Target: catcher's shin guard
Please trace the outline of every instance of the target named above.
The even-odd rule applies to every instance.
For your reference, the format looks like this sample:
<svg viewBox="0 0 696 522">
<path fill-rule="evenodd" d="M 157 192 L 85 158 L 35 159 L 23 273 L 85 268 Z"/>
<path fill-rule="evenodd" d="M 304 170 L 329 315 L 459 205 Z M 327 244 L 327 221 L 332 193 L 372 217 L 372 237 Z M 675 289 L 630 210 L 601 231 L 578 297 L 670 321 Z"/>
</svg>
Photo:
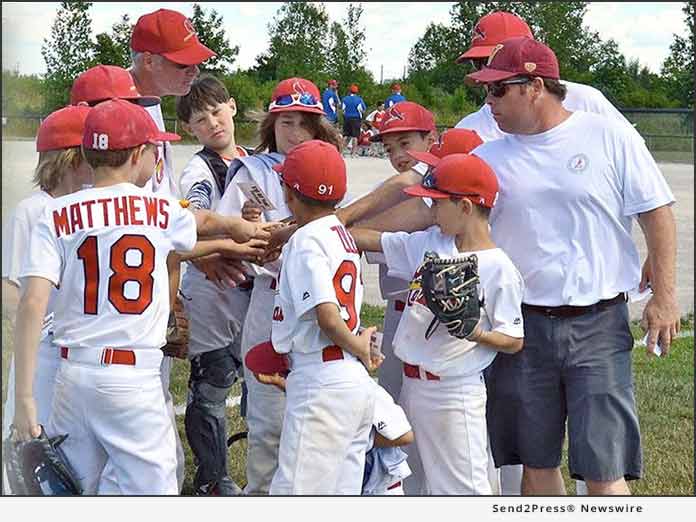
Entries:
<svg viewBox="0 0 696 522">
<path fill-rule="evenodd" d="M 186 435 L 198 466 L 194 480 L 194 487 L 205 494 L 209 494 L 211 489 L 218 483 L 223 483 L 227 473 L 226 399 L 230 389 L 237 379 L 238 362 L 233 358 L 230 348 L 223 348 L 194 357 L 191 361 L 191 373 L 189 383 L 189 395 L 185 418 Z"/>
</svg>

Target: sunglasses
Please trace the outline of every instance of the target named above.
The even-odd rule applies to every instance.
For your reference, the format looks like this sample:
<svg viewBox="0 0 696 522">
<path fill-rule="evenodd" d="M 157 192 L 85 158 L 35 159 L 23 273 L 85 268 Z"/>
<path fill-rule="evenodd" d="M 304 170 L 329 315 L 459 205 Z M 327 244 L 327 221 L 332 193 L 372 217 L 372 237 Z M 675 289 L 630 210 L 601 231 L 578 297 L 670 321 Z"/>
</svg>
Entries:
<svg viewBox="0 0 696 522">
<path fill-rule="evenodd" d="M 436 177 L 434 173 L 434 169 L 431 165 L 426 173 L 421 183 L 423 187 L 428 189 L 432 189 L 449 194 L 454 196 L 467 197 L 478 197 L 481 195 L 474 193 L 463 193 L 445 190 L 437 186 Z"/>
<path fill-rule="evenodd" d="M 301 106 L 323 109 L 322 103 L 311 94 L 306 92 L 304 93 L 297 93 L 290 95 L 286 95 L 280 96 L 274 100 L 269 105 L 269 111 L 278 107 Z"/>
<path fill-rule="evenodd" d="M 486 92 L 494 97 L 499 98 L 503 97 L 507 93 L 508 85 L 519 85 L 528 83 L 533 80 L 530 78 L 520 78 L 516 79 L 485 84 L 484 83 L 484 88 Z"/>
</svg>

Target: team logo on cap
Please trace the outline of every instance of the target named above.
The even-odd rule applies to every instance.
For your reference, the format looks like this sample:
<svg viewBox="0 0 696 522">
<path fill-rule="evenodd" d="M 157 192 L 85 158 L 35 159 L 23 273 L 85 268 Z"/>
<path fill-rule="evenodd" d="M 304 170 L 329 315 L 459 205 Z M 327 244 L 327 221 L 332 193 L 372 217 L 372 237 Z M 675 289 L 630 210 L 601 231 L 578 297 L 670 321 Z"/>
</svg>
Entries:
<svg viewBox="0 0 696 522">
<path fill-rule="evenodd" d="M 490 66 L 495 56 L 504 46 L 503 44 L 497 44 L 492 50 L 490 55 L 486 64 L 486 66 Z"/>
<path fill-rule="evenodd" d="M 382 124 L 384 126 L 388 125 L 391 122 L 397 120 L 402 121 L 405 119 L 405 115 L 401 113 L 401 111 L 394 106 L 393 106 L 386 110 L 385 118 Z"/>
<path fill-rule="evenodd" d="M 567 164 L 567 169 L 574 173 L 580 173 L 586 170 L 589 165 L 589 159 L 584 153 L 580 153 L 575 155 L 570 158 Z"/>
<path fill-rule="evenodd" d="M 527 72 L 532 73 L 537 67 L 536 63 L 530 62 L 525 62 L 524 64 L 524 68 Z"/>
<path fill-rule="evenodd" d="M 184 27 L 188 34 L 184 37 L 184 41 L 188 41 L 191 37 L 196 36 L 196 31 L 190 20 L 188 18 L 184 20 Z"/>
<path fill-rule="evenodd" d="M 471 40 L 473 41 L 479 39 L 485 39 L 486 37 L 485 33 L 481 28 L 479 24 L 475 25 L 472 31 L 472 35 Z"/>
</svg>

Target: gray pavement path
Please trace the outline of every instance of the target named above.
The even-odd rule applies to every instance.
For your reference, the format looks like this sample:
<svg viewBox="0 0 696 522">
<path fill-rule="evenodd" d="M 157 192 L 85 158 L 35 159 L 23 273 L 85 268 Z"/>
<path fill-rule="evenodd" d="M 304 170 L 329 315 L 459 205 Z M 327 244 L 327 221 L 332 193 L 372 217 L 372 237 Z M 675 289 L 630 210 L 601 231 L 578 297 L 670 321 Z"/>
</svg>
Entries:
<svg viewBox="0 0 696 522">
<path fill-rule="evenodd" d="M 674 209 L 677 220 L 678 244 L 677 275 L 678 299 L 682 314 L 694 311 L 694 166 L 690 164 L 661 163 L 660 167 L 675 195 L 677 202 Z M 33 140 L 25 141 L 2 141 L 2 220 L 3 224 L 18 202 L 32 192 L 31 177 L 38 157 Z M 371 190 L 374 186 L 394 173 L 388 161 L 376 158 L 359 157 L 346 159 L 349 178 L 349 194 L 358 195 Z M 366 284 L 365 303 L 380 305 L 384 303 L 379 294 L 376 265 L 364 265 L 365 274 L 364 279 Z M 181 171 L 189 159 L 200 147 L 191 145 L 174 145 L 174 162 L 177 173 Z M 646 258 L 646 248 L 640 228 L 636 223 L 634 234 L 642 259 Z M 645 301 L 630 305 L 632 319 L 640 317 Z"/>
</svg>

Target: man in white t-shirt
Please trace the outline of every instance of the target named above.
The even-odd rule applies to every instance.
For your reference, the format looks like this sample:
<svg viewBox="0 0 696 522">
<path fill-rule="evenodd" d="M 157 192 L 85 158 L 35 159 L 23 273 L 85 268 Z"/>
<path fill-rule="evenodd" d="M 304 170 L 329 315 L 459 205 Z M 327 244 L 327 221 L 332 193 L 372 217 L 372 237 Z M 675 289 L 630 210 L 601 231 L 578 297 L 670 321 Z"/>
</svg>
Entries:
<svg viewBox="0 0 696 522">
<path fill-rule="evenodd" d="M 176 11 L 165 9 L 160 9 L 140 17 L 134 26 L 130 44 L 133 64 L 130 71 L 138 91 L 145 96 L 180 96 L 188 93 L 192 83 L 199 73 L 198 65 L 216 54 L 201 44 L 191 23 L 184 15 Z M 147 187 L 159 195 L 167 195 L 181 199 L 181 194 L 173 163 L 173 152 L 169 142 L 164 142 L 158 147 L 155 171 Z M 174 360 L 170 357 L 164 357 L 161 372 L 167 407 L 174 425 L 175 419 L 172 398 L 169 388 L 170 371 Z M 184 467 L 184 454 L 178 433 L 175 429 L 177 448 L 177 474 L 180 490 L 183 485 Z M 166 130 L 160 103 L 146 108 L 161 131 Z M 177 284 L 180 276 L 178 268 L 171 267 L 170 276 Z M 182 304 L 178 301 L 174 306 L 181 308 Z"/>
<path fill-rule="evenodd" d="M 559 467 L 567 419 L 569 436 L 569 467 L 572 478 L 585 480 L 590 494 L 629 494 L 626 480 L 639 478 L 642 471 L 640 437 L 632 386 L 631 351 L 634 342 L 628 325 L 626 294 L 639 286 L 640 274 L 639 256 L 631 235 L 632 221 L 637 218 L 645 234 L 652 271 L 653 295 L 645 307 L 642 326 L 648 331 L 647 353 L 655 354 L 657 340 L 665 356 L 680 324 L 675 289 L 676 230 L 671 205 L 675 199 L 642 139 L 624 124 L 589 112 L 570 112 L 561 104 L 567 89 L 559 80 L 558 63 L 553 50 L 532 39 L 521 37 L 505 40 L 492 51 L 487 67 L 466 77 L 487 87 L 486 101 L 500 129 L 509 134 L 499 140 L 485 143 L 471 152 L 487 161 L 498 175 L 501 189 L 499 202 L 490 216 L 493 239 L 510 257 L 526 281 L 523 302 L 526 347 L 514 357 L 498 356 L 491 369 L 489 390 L 488 421 L 495 464 L 524 464 L 522 488 L 524 494 L 565 494 Z"/>
</svg>

